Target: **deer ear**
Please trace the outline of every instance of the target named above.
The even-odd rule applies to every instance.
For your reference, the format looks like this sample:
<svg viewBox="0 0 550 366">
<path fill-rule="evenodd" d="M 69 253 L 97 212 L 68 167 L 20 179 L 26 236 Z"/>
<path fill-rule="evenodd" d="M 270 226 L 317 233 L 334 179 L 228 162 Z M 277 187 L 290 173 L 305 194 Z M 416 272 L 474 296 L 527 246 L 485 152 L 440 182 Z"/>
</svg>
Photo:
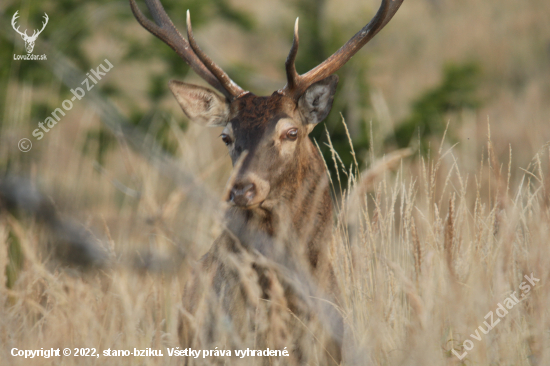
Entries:
<svg viewBox="0 0 550 366">
<path fill-rule="evenodd" d="M 185 83 L 172 79 L 169 83 L 169 87 L 177 100 L 180 106 L 189 119 L 196 123 L 209 127 L 218 126 L 225 126 L 228 122 L 230 111 L 229 103 L 225 99 L 209 89 L 203 87 Z"/>
<path fill-rule="evenodd" d="M 298 106 L 300 111 L 305 118 L 306 122 L 314 125 L 324 120 L 331 110 L 335 92 L 338 82 L 338 76 L 332 75 L 311 85 L 300 98 L 298 102 Z"/>
</svg>

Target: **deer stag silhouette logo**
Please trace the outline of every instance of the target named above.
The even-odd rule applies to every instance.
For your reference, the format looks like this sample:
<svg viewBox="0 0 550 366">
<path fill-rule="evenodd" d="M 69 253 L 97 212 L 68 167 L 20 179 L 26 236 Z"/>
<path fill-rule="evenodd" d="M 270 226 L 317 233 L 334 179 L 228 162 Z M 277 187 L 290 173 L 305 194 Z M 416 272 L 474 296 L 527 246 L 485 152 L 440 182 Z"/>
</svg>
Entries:
<svg viewBox="0 0 550 366">
<path fill-rule="evenodd" d="M 11 23 L 14 30 L 21 35 L 25 43 L 25 48 L 28 53 L 32 53 L 34 48 L 35 42 L 38 36 L 44 29 L 47 24 L 49 19 L 47 14 L 45 13 L 44 17 L 45 21 L 44 20 L 42 28 L 40 31 L 34 30 L 32 36 L 27 36 L 27 29 L 23 32 L 19 31 L 19 26 L 16 27 L 16 20 L 19 16 L 17 10 L 12 19 Z"/>
</svg>

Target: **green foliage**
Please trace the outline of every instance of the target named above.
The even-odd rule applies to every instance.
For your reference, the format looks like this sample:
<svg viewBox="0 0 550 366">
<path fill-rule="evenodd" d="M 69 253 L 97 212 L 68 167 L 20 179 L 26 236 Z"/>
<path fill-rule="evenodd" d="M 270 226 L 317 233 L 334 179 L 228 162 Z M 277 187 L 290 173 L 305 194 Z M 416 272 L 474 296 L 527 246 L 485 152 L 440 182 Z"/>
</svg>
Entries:
<svg viewBox="0 0 550 366">
<path fill-rule="evenodd" d="M 8 264 L 5 269 L 5 272 L 7 280 L 6 287 L 8 288 L 12 288 L 18 277 L 23 265 L 23 252 L 18 238 L 10 231 L 8 238 L 8 254 L 9 260 Z"/>
<path fill-rule="evenodd" d="M 255 23 L 253 18 L 247 13 L 240 10 L 236 9 L 230 4 L 228 0 L 214 0 L 214 4 L 217 6 L 219 15 L 223 18 L 238 25 L 243 29 L 247 31 L 252 31 L 255 27 Z"/>
<path fill-rule="evenodd" d="M 170 122 L 170 113 L 163 111 L 160 108 L 149 112 L 144 115 L 134 112 L 130 119 L 131 123 L 144 133 L 154 137 L 157 143 L 163 148 L 165 152 L 172 154 L 176 152 L 178 144 L 176 138 L 172 132 L 169 122 Z"/>
<path fill-rule="evenodd" d="M 89 19 L 91 13 L 109 5 L 109 0 L 98 0 L 90 4 L 80 2 L 73 0 L 65 0 L 57 1 L 48 0 L 39 2 L 16 2 L 4 9 L 2 23 L 9 25 L 12 17 L 18 10 L 20 17 L 16 20 L 22 31 L 28 29 L 28 34 L 32 34 L 33 30 L 41 27 L 43 20 L 44 13 L 48 13 L 49 21 L 37 42 L 34 53 L 38 54 L 46 41 L 53 49 L 55 49 L 71 59 L 81 70 L 87 70 L 92 67 L 91 61 L 84 49 L 86 42 L 95 32 L 95 28 Z M 44 62 L 30 62 L 13 61 L 0 63 L 0 111 L 6 111 L 8 84 L 14 81 L 21 84 L 32 85 L 36 95 L 43 91 L 51 92 L 59 82 Z M 6 33 L 0 33 L 0 55 L 25 54 L 24 44 L 20 36 L 11 31 L 11 26 L 9 26 L 10 31 Z M 30 120 L 21 122 L 28 123 L 31 129 L 35 128 L 37 122 L 42 120 L 57 106 L 49 106 L 45 99 L 35 98 L 31 107 Z M 2 128 L 2 120 L 0 120 L 0 132 Z M 69 90 L 63 90 L 66 94 Z"/>
<path fill-rule="evenodd" d="M 96 129 L 90 129 L 87 133 L 83 148 L 83 154 L 92 153 L 93 149 L 92 146 L 95 145 L 96 158 L 99 164 L 103 165 L 105 160 L 106 154 L 109 148 L 114 146 L 115 141 L 115 137 L 104 127 L 102 126 Z"/>
<path fill-rule="evenodd" d="M 425 92 L 413 103 L 411 114 L 399 126 L 395 131 L 395 140 L 399 147 L 407 147 L 418 129 L 422 143 L 429 137 L 433 135 L 441 135 L 446 127 L 445 117 L 450 113 L 455 113 L 465 109 L 477 109 L 481 104 L 477 91 L 480 80 L 480 67 L 474 63 L 468 63 L 464 64 L 450 64 L 446 66 L 443 71 L 443 80 L 439 85 Z"/>
<path fill-rule="evenodd" d="M 131 111 L 134 123 L 150 133 L 152 127 L 157 141 L 170 152 L 175 152 L 176 146 L 165 117 L 161 126 L 150 126 L 152 115 L 166 116 L 167 112 L 161 106 L 161 102 L 169 93 L 166 82 L 172 78 L 184 79 L 191 68 L 171 49 L 152 35 L 144 36 L 147 32 L 142 29 L 138 33 L 124 31 L 138 26 L 127 2 L 115 3 L 109 0 L 95 0 L 91 2 L 83 2 L 75 0 L 45 0 L 40 2 L 14 3 L 3 10 L 3 23 L 8 25 L 6 32 L 0 34 L 0 55 L 25 54 L 22 39 L 13 33 L 10 25 L 13 14 L 18 10 L 20 15 L 18 20 L 21 30 L 28 29 L 31 35 L 33 29 L 40 26 L 45 12 L 49 15 L 49 22 L 40 37 L 34 53 L 46 42 L 54 49 L 66 56 L 80 69 L 84 71 L 96 66 L 97 62 L 107 56 L 101 48 L 95 47 L 92 55 L 89 51 L 89 44 L 99 38 L 116 42 L 126 50 L 121 61 L 127 63 L 137 62 L 160 63 L 163 71 L 148 76 L 144 83 L 148 83 L 147 98 L 152 104 L 145 104 L 125 96 L 117 84 L 108 82 L 97 86 L 95 90 L 107 97 L 117 97 L 116 102 L 124 110 Z M 195 30 L 206 24 L 222 19 L 248 31 L 254 29 L 255 24 L 248 13 L 231 5 L 229 0 L 162 0 L 162 4 L 178 29 L 185 30 L 185 11 L 189 8 Z M 31 85 L 38 95 L 41 91 L 56 92 L 60 83 L 44 63 L 13 61 L 0 63 L 0 111 L 6 110 L 8 83 L 14 82 Z M 101 162 L 114 140 L 104 128 L 93 127 L 88 133 L 82 150 L 86 153 L 97 153 L 97 159 Z M 29 129 L 35 129 L 37 121 L 42 121 L 57 105 L 49 105 L 46 99 L 37 98 L 33 100 L 29 122 Z M 137 0 L 138 6 L 146 16 L 151 17 L 144 2 Z M 62 86 L 59 91 L 61 95 L 58 99 L 63 100 L 62 95 L 68 95 L 68 88 Z M 2 115 L 0 121 L 0 134 L 2 127 Z"/>
<path fill-rule="evenodd" d="M 22 27 L 31 29 L 40 25 L 45 11 L 50 15 L 50 22 L 40 39 L 48 42 L 52 47 L 67 56 L 82 70 L 87 70 L 96 65 L 104 51 L 95 47 L 93 55 L 88 51 L 90 42 L 98 38 L 110 40 L 124 46 L 125 53 L 120 61 L 127 64 L 148 62 L 162 65 L 159 71 L 148 75 L 142 82 L 147 84 L 146 100 L 150 103 L 142 103 L 143 99 L 126 97 L 117 84 L 108 81 L 95 89 L 107 97 L 114 98 L 122 110 L 129 111 L 133 123 L 144 131 L 153 134 L 158 142 L 171 153 L 177 148 L 168 123 L 169 115 L 161 103 L 170 93 L 165 84 L 169 78 L 183 79 L 191 69 L 167 45 L 150 35 L 144 36 L 144 30 L 129 32 L 125 30 L 138 28 L 127 3 L 121 4 L 105 0 L 82 3 L 75 0 L 45 0 L 41 2 L 14 3 L 4 10 L 4 23 L 8 24 L 17 9 L 21 15 L 19 21 Z M 393 137 L 400 147 L 407 146 L 417 130 L 423 139 L 443 131 L 447 114 L 459 111 L 464 108 L 477 108 L 480 104 L 476 95 L 480 70 L 475 64 L 447 65 L 440 85 L 422 94 L 413 104 L 411 115 L 398 126 Z M 339 72 L 340 82 L 332 110 L 325 122 L 332 143 L 346 168 L 351 166 L 353 161 L 345 128 L 341 121 L 341 112 L 350 128 L 355 149 L 360 165 L 369 148 L 368 113 L 369 104 L 368 65 L 364 54 L 358 54 Z M 303 73 L 321 63 L 344 43 L 362 25 L 330 27 L 325 16 L 326 0 L 288 0 L 300 18 L 300 47 L 296 64 L 298 72 Z M 190 9 L 195 30 L 209 22 L 227 21 L 246 31 L 254 30 L 255 24 L 249 13 L 232 5 L 229 0 L 162 0 L 163 5 L 178 29 L 185 30 L 185 10 Z M 5 110 L 9 80 L 31 85 L 38 96 L 40 90 L 68 95 L 68 88 L 61 86 L 55 76 L 40 62 L 0 62 L 0 110 Z M 97 147 L 97 159 L 101 161 L 113 143 L 105 130 L 96 128 L 88 133 L 83 150 L 90 154 L 92 147 Z M 49 99 L 36 98 L 31 106 L 29 125 L 33 129 L 36 122 L 44 119 L 57 105 L 49 105 Z M 1 54 L 24 53 L 22 40 L 10 31 L 0 38 L 0 50 Z M 320 126 L 313 131 L 311 137 L 317 141 L 334 177 L 335 170 L 324 127 Z M 247 65 L 234 64 L 226 68 L 234 80 L 245 88 L 251 72 Z M 144 3 L 138 0 L 138 5 L 145 14 L 150 16 Z M 292 38 L 291 27 L 286 37 Z"/>
</svg>

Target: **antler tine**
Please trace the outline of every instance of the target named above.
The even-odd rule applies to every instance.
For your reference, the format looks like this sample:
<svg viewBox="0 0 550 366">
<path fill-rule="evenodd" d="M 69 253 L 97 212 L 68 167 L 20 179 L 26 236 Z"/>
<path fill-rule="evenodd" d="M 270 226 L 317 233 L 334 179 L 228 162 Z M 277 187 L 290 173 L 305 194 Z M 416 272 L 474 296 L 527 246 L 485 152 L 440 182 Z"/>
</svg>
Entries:
<svg viewBox="0 0 550 366">
<path fill-rule="evenodd" d="M 299 36 L 298 32 L 299 24 L 299 16 L 295 22 L 293 43 L 288 55 L 285 65 L 287 77 L 287 87 L 291 90 L 295 89 L 299 78 L 298 74 L 295 67 L 295 62 L 298 50 L 299 44 Z"/>
<path fill-rule="evenodd" d="M 225 89 L 229 91 L 231 95 L 235 98 L 237 98 L 246 92 L 233 81 L 229 77 L 218 65 L 214 63 L 212 59 L 202 51 L 196 42 L 193 35 L 192 28 L 191 19 L 189 10 L 187 10 L 187 33 L 190 46 L 198 57 L 206 67 L 220 82 Z"/>
<path fill-rule="evenodd" d="M 382 0 L 381 5 L 376 14 L 368 24 L 366 25 L 338 50 L 321 64 L 301 76 L 297 74 L 294 67 L 287 64 L 295 59 L 298 45 L 297 38 L 297 28 L 295 28 L 295 38 L 286 64 L 287 76 L 287 84 L 283 90 L 283 93 L 297 100 L 310 85 L 329 76 L 337 71 L 387 24 L 402 4 L 403 0 Z"/>
<path fill-rule="evenodd" d="M 141 11 L 134 0 L 129 0 L 132 11 L 138 22 L 148 31 L 164 42 L 176 52 L 198 75 L 224 95 L 227 99 L 233 99 L 234 96 L 230 90 L 226 89 L 213 73 L 209 70 L 192 50 L 187 42 L 176 28 L 166 13 L 160 1 L 156 0 L 146 0 L 147 6 L 155 22 L 147 18 Z"/>
<path fill-rule="evenodd" d="M 17 26 L 17 29 L 16 26 L 16 19 L 19 18 L 18 11 L 18 9 L 12 18 L 12 23 L 11 21 L 12 27 L 15 31 L 21 35 L 23 35 L 27 36 L 26 31 L 27 31 L 26 29 L 24 33 L 20 31 L 19 30 L 20 26 Z"/>
<path fill-rule="evenodd" d="M 43 22 L 43 26 L 41 30 L 40 31 L 34 30 L 33 35 L 29 38 L 33 38 L 38 37 L 38 35 L 42 33 L 42 32 L 45 28 L 48 22 L 49 18 L 45 12 L 44 19 L 45 17 L 45 21 Z"/>
<path fill-rule="evenodd" d="M 43 26 L 42 31 L 48 23 L 49 19 L 48 14 L 47 16 L 46 12 L 44 16 L 45 20 L 43 23 Z"/>
</svg>

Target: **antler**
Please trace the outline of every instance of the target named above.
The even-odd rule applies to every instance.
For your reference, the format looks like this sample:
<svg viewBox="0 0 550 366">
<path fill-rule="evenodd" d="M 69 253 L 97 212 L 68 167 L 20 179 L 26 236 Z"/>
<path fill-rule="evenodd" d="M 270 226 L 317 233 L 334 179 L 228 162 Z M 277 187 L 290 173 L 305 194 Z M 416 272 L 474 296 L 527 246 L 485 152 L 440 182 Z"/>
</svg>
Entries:
<svg viewBox="0 0 550 366">
<path fill-rule="evenodd" d="M 229 99 L 234 99 L 246 92 L 230 79 L 227 74 L 208 57 L 198 46 L 193 38 L 189 13 L 187 13 L 187 23 L 189 44 L 183 37 L 179 31 L 177 30 L 168 16 L 159 0 L 145 0 L 148 8 L 155 22 L 153 22 L 143 15 L 134 0 L 130 0 L 130 6 L 135 17 L 141 25 L 151 33 L 160 39 L 173 49 L 195 72 L 212 86 L 225 95 Z"/>
<path fill-rule="evenodd" d="M 296 72 L 295 63 L 299 43 L 298 30 L 298 18 L 295 24 L 293 43 L 285 64 L 287 76 L 287 84 L 281 92 L 297 100 L 305 91 L 309 86 L 329 76 L 337 71 L 387 24 L 402 4 L 403 0 L 382 0 L 382 4 L 376 14 L 369 23 L 358 32 L 351 39 L 332 55 L 321 64 L 301 76 Z"/>
<path fill-rule="evenodd" d="M 49 16 L 45 13 L 44 18 L 45 18 L 45 22 L 43 22 L 43 26 L 41 30 L 37 32 L 38 31 L 34 30 L 33 35 L 29 37 L 26 32 L 27 30 L 23 33 L 19 31 L 19 27 L 18 25 L 16 29 L 16 19 L 19 18 L 18 11 L 16 11 L 16 12 L 12 18 L 12 22 L 11 23 L 14 30 L 18 33 L 26 38 L 31 39 L 36 39 L 39 34 L 44 30 L 49 20 Z"/>
<path fill-rule="evenodd" d="M 29 36 L 26 33 L 26 29 L 24 33 L 19 31 L 19 27 L 18 25 L 16 29 L 16 19 L 19 18 L 18 11 L 16 11 L 12 18 L 11 24 L 14 30 L 22 36 L 27 37 Z"/>
<path fill-rule="evenodd" d="M 189 10 L 187 10 L 187 31 L 188 35 L 189 43 L 195 53 L 201 61 L 209 70 L 221 83 L 231 94 L 234 97 L 238 97 L 248 92 L 245 91 L 229 78 L 227 74 L 206 55 L 200 48 L 196 42 L 193 35 L 190 14 Z"/>
<path fill-rule="evenodd" d="M 38 36 L 45 28 L 49 20 L 49 18 L 47 14 L 45 12 L 45 16 L 44 14 L 45 21 L 43 22 L 43 26 L 41 30 L 36 33 L 36 36 Z M 34 37 L 35 37 L 34 33 L 33 36 Z"/>
<path fill-rule="evenodd" d="M 34 30 L 33 35 L 28 38 L 35 40 L 38 36 L 45 28 L 47 24 L 49 19 L 46 13 L 45 12 L 44 19 L 45 17 L 45 22 L 43 22 L 43 26 L 41 30 L 37 32 L 38 31 Z"/>
</svg>

